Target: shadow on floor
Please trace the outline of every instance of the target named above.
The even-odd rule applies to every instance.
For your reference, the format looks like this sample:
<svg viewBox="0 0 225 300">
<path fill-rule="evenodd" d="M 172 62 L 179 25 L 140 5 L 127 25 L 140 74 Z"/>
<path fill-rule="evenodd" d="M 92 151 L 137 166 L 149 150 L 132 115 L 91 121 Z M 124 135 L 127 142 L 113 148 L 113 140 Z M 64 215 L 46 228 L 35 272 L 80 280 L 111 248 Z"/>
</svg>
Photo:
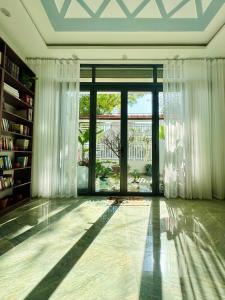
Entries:
<svg viewBox="0 0 225 300">
<path fill-rule="evenodd" d="M 152 299 L 157 300 L 162 300 L 162 278 L 160 260 L 161 243 L 160 238 L 160 201 L 154 199 L 151 206 L 149 215 L 148 230 L 146 240 L 145 252 L 143 264 L 141 283 L 140 291 L 140 295 L 139 299 L 142 300 Z"/>
<path fill-rule="evenodd" d="M 183 298 L 185 300 L 194 299 L 192 300 L 209 299 L 214 299 L 221 300 L 225 299 L 224 289 L 225 277 L 224 266 L 225 248 L 222 233 L 224 233 L 223 226 L 225 224 L 223 210 L 216 208 L 217 204 L 210 201 L 206 204 L 205 202 L 197 202 L 193 200 L 184 201 L 180 200 L 167 200 L 166 203 L 169 216 L 167 223 L 168 224 L 167 233 L 168 239 L 173 240 L 176 249 L 179 268 L 180 282 Z M 220 215 L 222 218 L 220 223 Z"/>
<path fill-rule="evenodd" d="M 54 223 L 59 221 L 61 219 L 67 214 L 79 206 L 85 201 L 81 197 L 81 199 L 75 201 L 75 202 L 64 209 L 45 220 L 36 225 L 34 222 L 34 226 L 26 231 L 15 237 L 11 239 L 6 239 L 7 243 L 3 241 L 3 242 L 2 246 L 0 243 L 0 256 L 7 252 L 11 249 L 15 247 L 29 238 L 46 228 L 50 226 Z M 10 225 L 10 228 L 15 230 L 18 229 L 18 218 L 17 221 L 16 219 L 17 225 Z M 24 215 L 20 217 L 23 219 L 26 217 Z M 8 229 L 7 231 L 5 227 L 6 233 L 10 230 Z"/>
<path fill-rule="evenodd" d="M 118 202 L 116 206 L 114 201 L 109 207 L 101 216 L 86 232 L 77 242 L 61 259 L 49 272 L 40 282 L 30 293 L 24 300 L 32 300 L 49 299 L 54 292 L 67 275 L 75 265 L 84 253 L 90 246 L 104 227 L 108 223 L 111 218 L 116 212 L 120 206 Z"/>
</svg>

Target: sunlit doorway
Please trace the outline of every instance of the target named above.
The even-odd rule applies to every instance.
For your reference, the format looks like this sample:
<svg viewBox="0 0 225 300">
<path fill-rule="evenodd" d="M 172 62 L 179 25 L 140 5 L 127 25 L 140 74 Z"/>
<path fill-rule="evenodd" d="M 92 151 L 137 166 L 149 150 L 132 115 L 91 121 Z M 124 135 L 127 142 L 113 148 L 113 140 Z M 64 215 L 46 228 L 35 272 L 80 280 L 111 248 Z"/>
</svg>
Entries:
<svg viewBox="0 0 225 300">
<path fill-rule="evenodd" d="M 80 104 L 79 141 L 78 185 L 79 193 L 93 194 L 148 195 L 157 195 L 163 192 L 163 173 L 164 127 L 162 83 L 162 66 L 142 67 L 129 69 L 126 65 L 126 70 L 122 69 L 118 72 L 118 67 L 85 66 L 83 73 L 83 83 L 81 83 Z"/>
</svg>

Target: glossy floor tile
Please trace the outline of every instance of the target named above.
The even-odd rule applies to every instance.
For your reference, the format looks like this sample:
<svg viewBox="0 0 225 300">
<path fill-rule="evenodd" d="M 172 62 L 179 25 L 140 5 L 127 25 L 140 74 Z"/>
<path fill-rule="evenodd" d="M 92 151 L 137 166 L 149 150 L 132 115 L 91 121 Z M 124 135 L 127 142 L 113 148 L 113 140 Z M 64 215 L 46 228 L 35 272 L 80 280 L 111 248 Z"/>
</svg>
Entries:
<svg viewBox="0 0 225 300">
<path fill-rule="evenodd" d="M 140 299 L 173 300 L 179 299 L 186 300 L 225 300 L 225 202 L 215 201 L 166 200 L 162 198 L 146 198 L 142 200 L 125 201 L 116 205 L 103 197 L 81 197 L 74 200 L 35 200 L 0 218 L 0 300 L 36 299 L 41 300 L 49 299 L 82 300 L 136 300 Z"/>
</svg>

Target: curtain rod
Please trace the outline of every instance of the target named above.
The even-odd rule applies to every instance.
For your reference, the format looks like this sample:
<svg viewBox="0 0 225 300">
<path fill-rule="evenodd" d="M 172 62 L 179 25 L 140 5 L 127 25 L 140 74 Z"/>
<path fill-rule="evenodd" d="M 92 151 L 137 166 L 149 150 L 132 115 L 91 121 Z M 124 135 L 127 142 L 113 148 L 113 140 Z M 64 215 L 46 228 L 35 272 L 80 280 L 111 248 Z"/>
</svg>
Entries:
<svg viewBox="0 0 225 300">
<path fill-rule="evenodd" d="M 61 58 L 45 57 L 27 57 L 26 60 L 66 60 L 70 61 L 68 60 L 72 61 L 71 60 L 77 61 L 80 59 L 76 58 Z"/>
<path fill-rule="evenodd" d="M 192 58 L 194 57 L 186 58 L 175 58 L 151 59 L 115 59 L 117 58 L 111 59 L 88 59 L 70 58 L 61 58 L 43 57 L 29 57 L 25 59 L 28 60 L 68 60 L 78 61 L 78 60 L 82 62 L 83 61 L 94 61 L 92 62 L 99 61 L 109 61 L 107 62 L 114 61 L 120 61 L 126 63 L 124 62 L 137 61 L 159 61 L 178 60 L 208 60 L 221 59 L 225 59 L 225 57 L 206 57 Z"/>
</svg>

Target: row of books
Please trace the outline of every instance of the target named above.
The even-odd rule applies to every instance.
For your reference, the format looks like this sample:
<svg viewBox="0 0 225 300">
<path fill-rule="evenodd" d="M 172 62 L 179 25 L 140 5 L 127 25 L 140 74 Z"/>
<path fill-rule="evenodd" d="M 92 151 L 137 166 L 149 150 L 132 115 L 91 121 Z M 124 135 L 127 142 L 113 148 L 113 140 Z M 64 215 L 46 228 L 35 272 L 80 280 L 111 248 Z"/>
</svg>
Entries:
<svg viewBox="0 0 225 300">
<path fill-rule="evenodd" d="M 26 94 L 21 93 L 16 89 L 5 83 L 4 84 L 4 91 L 9 94 L 13 96 L 19 100 L 31 106 L 33 106 L 33 97 L 30 96 Z"/>
<path fill-rule="evenodd" d="M 12 162 L 9 156 L 3 155 L 5 156 L 0 156 L 0 169 L 7 170 L 12 169 Z"/>
<path fill-rule="evenodd" d="M 14 142 L 13 138 L 9 137 L 2 137 L 4 136 L 0 137 L 0 151 L 5 150 L 28 150 L 30 145 L 30 141 L 27 139 L 16 139 L 15 141 L 15 145 L 14 147 Z"/>
<path fill-rule="evenodd" d="M 27 167 L 28 165 L 29 157 L 27 156 L 23 156 L 19 157 L 16 157 L 15 160 L 15 166 L 16 168 L 20 168 Z"/>
<path fill-rule="evenodd" d="M 22 117 L 30 121 L 32 121 L 33 117 L 33 109 L 29 108 L 30 109 L 20 110 L 16 112 L 17 115 Z"/>
<path fill-rule="evenodd" d="M 16 89 L 12 87 L 6 83 L 4 83 L 4 90 L 15 97 L 19 99 L 19 91 Z"/>
<path fill-rule="evenodd" d="M 9 120 L 2 118 L 1 127 L 2 130 L 5 131 L 10 131 L 21 134 L 25 135 L 29 135 L 30 133 L 30 128 L 27 126 L 20 124 L 12 123 L 11 124 Z"/>
<path fill-rule="evenodd" d="M 11 174 L 5 174 L 4 176 L 0 176 L 0 191 L 1 191 L 8 188 L 13 186 L 14 182 L 13 177 Z"/>
<path fill-rule="evenodd" d="M 9 120 L 2 118 L 1 127 L 2 130 L 5 131 L 9 131 L 10 129 L 10 124 Z"/>
<path fill-rule="evenodd" d="M 18 80 L 19 79 L 19 75 L 20 69 L 18 65 L 17 65 L 13 62 L 7 57 L 6 58 L 6 62 L 5 66 L 7 71 L 14 77 Z"/>
<path fill-rule="evenodd" d="M 20 95 L 21 100 L 28 104 L 28 105 L 33 106 L 33 98 L 31 96 L 24 94 L 22 95 Z"/>
<path fill-rule="evenodd" d="M 11 129 L 13 132 L 25 135 L 29 135 L 30 132 L 30 128 L 27 126 L 20 124 L 12 123 L 11 125 Z"/>
<path fill-rule="evenodd" d="M 9 170 L 13 168 L 12 166 L 12 162 L 9 156 L 5 155 L 1 155 L 3 156 L 0 156 L 0 169 L 3 170 Z M 19 157 L 15 157 L 14 166 L 16 168 L 23 168 L 28 166 L 29 158 L 28 156 L 17 156 Z"/>
<path fill-rule="evenodd" d="M 4 83 L 4 91 L 5 91 L 21 101 L 22 101 L 27 104 L 31 106 L 33 106 L 33 98 L 29 95 L 21 93 L 19 93 L 19 91 L 6 83 Z"/>
<path fill-rule="evenodd" d="M 13 139 L 10 137 L 1 137 L 0 140 L 0 150 L 14 150 L 14 146 Z"/>
<path fill-rule="evenodd" d="M 30 140 L 26 139 L 17 139 L 15 142 L 15 146 L 16 150 L 28 150 L 30 145 Z"/>
</svg>

